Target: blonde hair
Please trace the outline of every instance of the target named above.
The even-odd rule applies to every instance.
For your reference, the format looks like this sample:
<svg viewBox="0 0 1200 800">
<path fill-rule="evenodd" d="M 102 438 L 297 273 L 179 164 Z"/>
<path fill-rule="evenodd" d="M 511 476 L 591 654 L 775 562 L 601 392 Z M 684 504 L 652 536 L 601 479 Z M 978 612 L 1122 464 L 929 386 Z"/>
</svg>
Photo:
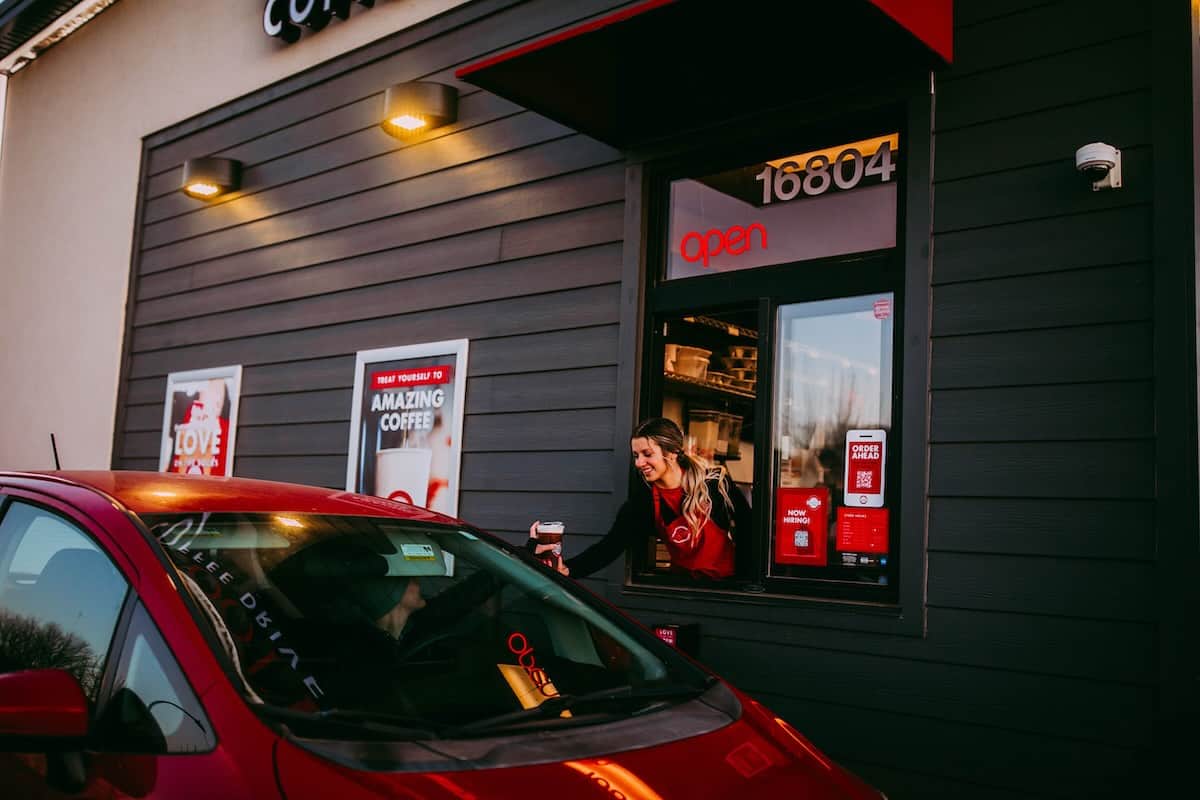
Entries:
<svg viewBox="0 0 1200 800">
<path fill-rule="evenodd" d="M 685 452 L 683 433 L 676 423 L 666 418 L 658 417 L 648 419 L 639 424 L 635 430 L 632 438 L 645 438 L 656 443 L 664 453 L 675 453 L 681 470 L 683 495 L 682 506 L 683 516 L 693 534 L 697 534 L 712 514 L 712 500 L 706 488 L 707 480 L 718 480 L 718 489 L 727 508 L 732 512 L 733 505 L 723 482 L 724 468 L 711 466 L 701 457 Z"/>
</svg>

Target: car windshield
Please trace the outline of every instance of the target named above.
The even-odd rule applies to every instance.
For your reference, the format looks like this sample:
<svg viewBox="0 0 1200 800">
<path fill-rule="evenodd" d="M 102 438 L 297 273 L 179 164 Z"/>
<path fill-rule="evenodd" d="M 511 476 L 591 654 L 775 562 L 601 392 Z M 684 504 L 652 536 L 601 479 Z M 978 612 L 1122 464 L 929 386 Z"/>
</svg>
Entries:
<svg viewBox="0 0 1200 800">
<path fill-rule="evenodd" d="M 698 694 L 707 687 L 707 675 L 654 638 L 519 551 L 464 528 L 384 518 L 289 514 L 145 514 L 142 519 L 179 572 L 181 582 L 210 626 L 218 651 L 227 657 L 247 700 L 265 714 L 324 738 L 403 737 L 467 737 L 531 726 L 578 725 L 643 713 Z"/>
</svg>

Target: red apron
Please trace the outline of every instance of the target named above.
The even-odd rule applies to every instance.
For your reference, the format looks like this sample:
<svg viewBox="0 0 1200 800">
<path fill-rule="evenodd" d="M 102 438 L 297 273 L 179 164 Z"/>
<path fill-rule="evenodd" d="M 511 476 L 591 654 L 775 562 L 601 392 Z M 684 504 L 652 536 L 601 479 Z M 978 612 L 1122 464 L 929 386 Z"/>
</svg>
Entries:
<svg viewBox="0 0 1200 800">
<path fill-rule="evenodd" d="M 734 573 L 734 547 L 727 532 L 708 517 L 698 532 L 693 533 L 686 519 L 682 514 L 682 494 L 679 493 L 678 508 L 657 486 L 651 486 L 653 497 L 656 530 L 665 543 L 671 558 L 672 566 L 687 571 L 695 577 L 718 579 L 731 577 Z M 665 520 L 663 512 L 664 505 L 670 510 L 672 519 Z"/>
</svg>

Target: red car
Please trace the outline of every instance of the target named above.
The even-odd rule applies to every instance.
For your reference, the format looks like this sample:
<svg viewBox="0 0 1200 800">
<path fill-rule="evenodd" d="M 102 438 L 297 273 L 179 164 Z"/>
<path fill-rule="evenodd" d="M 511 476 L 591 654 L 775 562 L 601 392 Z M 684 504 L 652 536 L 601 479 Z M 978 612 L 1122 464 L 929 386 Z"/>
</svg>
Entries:
<svg viewBox="0 0 1200 800">
<path fill-rule="evenodd" d="M 0 473 L 0 785 L 6 798 L 186 798 L 564 798 L 648 800 L 679 798 L 878 798 L 882 795 L 826 758 L 794 728 L 525 552 L 459 521 L 372 497 L 261 481 L 115 472 L 33 474 Z"/>
</svg>

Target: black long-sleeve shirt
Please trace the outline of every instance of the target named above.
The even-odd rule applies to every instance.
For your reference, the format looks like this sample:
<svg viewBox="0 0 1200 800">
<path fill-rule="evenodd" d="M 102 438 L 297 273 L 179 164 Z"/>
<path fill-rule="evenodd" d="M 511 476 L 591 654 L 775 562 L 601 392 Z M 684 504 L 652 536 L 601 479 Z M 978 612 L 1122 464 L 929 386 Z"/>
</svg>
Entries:
<svg viewBox="0 0 1200 800">
<path fill-rule="evenodd" d="M 632 545 L 656 536 L 652 490 L 643 480 L 636 480 L 627 500 L 622 504 L 608 533 L 599 541 L 565 562 L 573 578 L 587 577 L 608 565 Z M 705 483 L 712 503 L 711 519 L 721 528 L 728 531 L 733 527 L 735 548 L 742 547 L 751 534 L 752 513 L 749 505 L 742 493 L 725 474 L 720 479 L 712 478 Z M 719 488 L 719 482 L 724 482 L 726 491 L 733 505 L 732 512 L 727 506 Z"/>
</svg>

